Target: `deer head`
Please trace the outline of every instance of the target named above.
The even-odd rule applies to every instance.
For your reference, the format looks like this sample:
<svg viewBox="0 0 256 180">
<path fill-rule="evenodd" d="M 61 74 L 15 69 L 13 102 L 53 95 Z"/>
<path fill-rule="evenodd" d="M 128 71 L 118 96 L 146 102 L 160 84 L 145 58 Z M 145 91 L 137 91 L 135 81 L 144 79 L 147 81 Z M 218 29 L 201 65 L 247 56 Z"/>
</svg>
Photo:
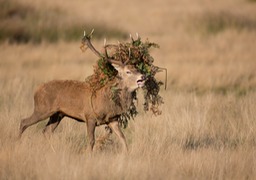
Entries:
<svg viewBox="0 0 256 180">
<path fill-rule="evenodd" d="M 125 64 L 120 65 L 118 64 L 112 63 L 112 65 L 118 72 L 117 78 L 118 78 L 121 80 L 122 84 L 121 84 L 124 88 L 128 88 L 129 91 L 133 91 L 138 88 L 143 86 L 145 81 L 145 76 L 140 73 L 134 66 L 130 65 L 123 65 Z"/>
<path fill-rule="evenodd" d="M 105 60 L 109 62 L 118 72 L 117 78 L 120 79 L 121 83 L 121 86 L 125 87 L 123 88 L 128 88 L 129 91 L 133 91 L 138 88 L 143 86 L 146 79 L 144 75 L 143 75 L 132 65 L 127 65 L 127 62 L 123 62 L 112 59 L 108 56 L 107 49 L 110 46 L 114 46 L 112 45 L 106 45 L 106 41 L 104 42 L 104 46 L 105 50 L 104 54 L 102 54 L 98 51 L 95 48 L 92 44 L 91 41 L 93 31 L 89 34 L 87 36 L 85 32 L 82 41 L 82 46 L 80 47 L 82 50 L 83 51 L 87 49 L 87 48 L 91 49 L 94 54 L 100 58 Z M 83 47 L 86 45 L 86 48 Z"/>
</svg>

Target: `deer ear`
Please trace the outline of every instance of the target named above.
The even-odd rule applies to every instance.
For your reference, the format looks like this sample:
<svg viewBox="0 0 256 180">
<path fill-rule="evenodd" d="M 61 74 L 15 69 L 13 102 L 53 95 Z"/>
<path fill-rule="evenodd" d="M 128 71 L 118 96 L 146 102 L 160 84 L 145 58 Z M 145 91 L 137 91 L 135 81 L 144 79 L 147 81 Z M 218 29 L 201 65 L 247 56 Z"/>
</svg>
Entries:
<svg viewBox="0 0 256 180">
<path fill-rule="evenodd" d="M 110 64 L 119 72 L 121 68 L 121 66 L 117 64 L 112 64 L 114 63 Z"/>
</svg>

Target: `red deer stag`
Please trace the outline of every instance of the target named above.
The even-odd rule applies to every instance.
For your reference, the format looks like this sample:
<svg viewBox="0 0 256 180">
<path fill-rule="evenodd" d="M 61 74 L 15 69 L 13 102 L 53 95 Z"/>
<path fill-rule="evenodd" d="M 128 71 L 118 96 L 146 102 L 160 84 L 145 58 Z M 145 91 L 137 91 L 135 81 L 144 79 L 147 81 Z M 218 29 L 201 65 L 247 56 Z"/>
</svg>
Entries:
<svg viewBox="0 0 256 180">
<path fill-rule="evenodd" d="M 34 111 L 30 117 L 21 120 L 19 136 L 21 137 L 22 133 L 30 126 L 50 117 L 49 121 L 43 131 L 44 133 L 47 132 L 52 133 L 61 122 L 62 118 L 66 116 L 82 122 L 86 122 L 87 126 L 87 136 L 89 144 L 89 151 L 92 151 L 95 143 L 95 128 L 100 125 L 107 124 L 111 129 L 119 138 L 123 146 L 124 150 L 127 150 L 127 146 L 125 138 L 119 126 L 118 119 L 120 115 L 128 110 L 132 102 L 132 93 L 139 87 L 143 87 L 146 78 L 134 67 L 114 60 L 100 54 L 92 45 L 89 38 L 85 36 L 87 46 L 97 55 L 102 58 L 104 57 L 118 72 L 115 78 L 103 87 L 95 92 L 93 92 L 88 82 L 83 82 L 72 80 L 54 80 L 39 86 L 34 95 Z M 113 85 L 116 85 L 119 90 L 120 88 L 120 103 L 116 103 L 110 98 L 111 96 Z"/>
</svg>

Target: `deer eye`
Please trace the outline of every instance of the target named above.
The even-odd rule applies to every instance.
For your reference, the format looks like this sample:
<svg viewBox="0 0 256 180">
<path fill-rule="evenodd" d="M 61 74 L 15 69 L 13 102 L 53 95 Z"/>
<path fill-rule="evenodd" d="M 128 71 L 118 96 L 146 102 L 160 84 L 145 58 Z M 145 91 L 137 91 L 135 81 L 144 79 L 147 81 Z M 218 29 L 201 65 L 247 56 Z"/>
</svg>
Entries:
<svg viewBox="0 0 256 180">
<path fill-rule="evenodd" d="M 126 71 L 126 74 L 131 74 L 131 71 Z"/>
</svg>

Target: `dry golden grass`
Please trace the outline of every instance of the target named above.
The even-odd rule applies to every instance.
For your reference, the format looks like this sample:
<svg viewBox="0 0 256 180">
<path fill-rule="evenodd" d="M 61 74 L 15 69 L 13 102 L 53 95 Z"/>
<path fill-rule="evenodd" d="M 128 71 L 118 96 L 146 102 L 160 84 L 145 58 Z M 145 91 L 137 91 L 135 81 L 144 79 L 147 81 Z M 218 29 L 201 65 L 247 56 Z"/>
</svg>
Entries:
<svg viewBox="0 0 256 180">
<path fill-rule="evenodd" d="M 43 82 L 55 79 L 76 79 L 82 81 L 93 72 L 92 66 L 97 59 L 91 52 L 81 53 L 79 41 L 68 42 L 60 41 L 53 44 L 45 42 L 41 44 L 22 44 L 18 45 L 5 43 L 0 44 L 0 179 L 240 179 L 256 179 L 256 173 L 256 53 L 255 49 L 256 33 L 254 26 L 256 14 L 255 3 L 249 0 L 207 1 L 192 1 L 186 0 L 180 1 L 164 0 L 159 2 L 149 1 L 127 1 L 125 7 L 121 1 L 113 0 L 104 2 L 100 1 L 62 1 L 24 0 L 23 3 L 27 3 L 36 8 L 58 8 L 65 12 L 78 21 L 83 20 L 87 22 L 101 23 L 125 30 L 132 33 L 139 32 L 143 39 L 148 37 L 152 41 L 158 43 L 161 48 L 152 52 L 157 65 L 168 68 L 168 89 L 162 92 L 165 102 L 162 108 L 162 115 L 157 117 L 141 112 L 134 121 L 130 121 L 128 126 L 124 131 L 128 141 L 129 154 L 122 154 L 118 139 L 114 136 L 90 157 L 85 151 L 87 145 L 85 124 L 65 118 L 50 140 L 44 138 L 41 132 L 46 122 L 40 123 L 29 128 L 24 134 L 21 140 L 16 140 L 20 119 L 30 115 L 33 109 L 33 94 L 35 87 Z M 207 31 L 208 21 L 212 20 L 223 23 L 219 18 L 226 13 L 239 20 L 234 20 L 240 26 L 224 22 L 224 26 L 216 32 Z M 102 47 L 103 40 L 93 42 L 97 48 Z M 104 134 L 104 127 L 100 127 L 97 131 L 97 136 Z M 109 43 L 115 43 L 117 39 L 110 39 Z M 248 25 L 241 25 L 240 22 L 246 22 Z M 163 75 L 159 74 L 159 78 L 163 79 Z"/>
</svg>

